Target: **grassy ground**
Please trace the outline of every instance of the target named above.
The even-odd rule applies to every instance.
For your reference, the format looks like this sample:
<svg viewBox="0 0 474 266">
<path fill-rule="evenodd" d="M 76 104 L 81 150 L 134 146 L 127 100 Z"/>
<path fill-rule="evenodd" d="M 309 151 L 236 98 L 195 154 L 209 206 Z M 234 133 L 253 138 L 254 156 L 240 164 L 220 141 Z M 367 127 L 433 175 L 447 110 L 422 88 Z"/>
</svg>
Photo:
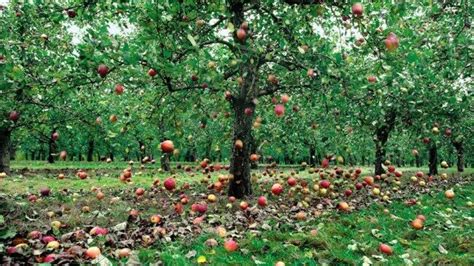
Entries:
<svg viewBox="0 0 474 266">
<path fill-rule="evenodd" d="M 238 202 L 228 207 L 225 195 L 206 188 L 207 184 L 200 183 L 208 177 L 199 172 L 189 173 L 177 172 L 175 176 L 179 186 L 188 181 L 192 186 L 187 193 L 191 203 L 205 200 L 208 193 L 215 193 L 219 198 L 218 202 L 209 205 L 204 222 L 196 223 L 197 215 L 190 212 L 188 206 L 182 216 L 174 214 L 173 202 L 179 201 L 179 193 L 168 193 L 151 185 L 155 179 L 165 180 L 170 174 L 160 172 L 155 166 L 133 170 L 132 184 L 123 184 L 116 179 L 127 164 L 83 163 L 77 165 L 69 162 L 64 162 L 53 166 L 57 169 L 73 169 L 64 180 L 57 180 L 57 172 L 33 172 L 0 179 L 0 213 L 5 221 L 3 225 L 0 218 L 0 258 L 7 248 L 33 230 L 56 236 L 64 245 L 64 252 L 45 250 L 43 254 L 67 252 L 66 248 L 76 243 L 82 247 L 99 246 L 110 261 L 117 262 L 116 250 L 123 247 L 131 247 L 133 251 L 128 261 L 144 264 L 160 261 L 167 265 L 192 265 L 204 261 L 211 265 L 273 265 L 278 261 L 284 261 L 287 265 L 356 264 L 370 263 L 397 265 L 422 265 L 431 264 L 474 265 L 474 210 L 472 206 L 474 187 L 472 180 L 473 169 L 468 169 L 463 176 L 456 175 L 452 169 L 441 170 L 449 174 L 449 179 L 444 181 L 439 180 L 423 188 L 410 183 L 409 178 L 416 168 L 396 169 L 405 172 L 399 192 L 392 192 L 390 203 L 372 195 L 369 190 L 354 191 L 354 195 L 345 199 L 354 209 L 350 212 L 341 212 L 334 206 L 342 198 L 297 192 L 294 196 L 282 195 L 275 197 L 268 194 L 268 187 L 276 181 L 284 183 L 291 170 L 284 170 L 268 183 L 260 181 L 254 186 L 256 196 L 266 194 L 270 205 L 263 209 L 257 207 L 245 212 L 239 210 Z M 80 228 L 87 232 L 94 226 L 101 226 L 111 230 L 107 237 L 88 237 L 86 242 L 64 237 Z M 34 205 L 27 200 L 28 194 L 37 194 L 39 189 L 46 186 L 52 189 L 53 196 L 38 200 Z M 411 229 L 410 222 L 419 214 L 425 215 L 427 219 L 422 230 Z M 223 248 L 223 242 L 229 238 L 235 238 L 240 250 L 230 253 Z M 335 193 L 341 192 L 354 181 L 333 179 Z M 294 174 L 301 180 L 307 180 L 311 187 L 319 178 L 304 171 Z M 91 178 L 82 181 L 73 175 L 78 168 L 88 169 Z M 164 222 L 158 226 L 150 225 L 148 217 L 157 213 L 163 216 Z M 389 244 L 393 249 L 393 256 L 382 255 L 378 248 L 380 243 Z M 92 187 L 100 187 L 107 199 L 98 202 Z M 143 187 L 147 191 L 143 199 L 138 199 L 133 195 L 136 187 Z M 132 221 L 128 215 L 131 208 L 141 210 L 140 219 Z M 128 220 L 126 232 L 116 232 L 111 228 Z M 44 170 L 39 163 L 33 166 L 14 163 L 14 168 L 30 168 Z M 457 196 L 452 200 L 446 199 L 443 192 L 447 189 L 453 189 Z M 294 219 L 295 212 L 306 211 L 307 219 L 300 221 Z M 393 185 L 389 182 L 380 182 L 382 192 L 390 191 Z M 51 222 L 57 220 L 66 226 L 52 231 Z M 215 239 L 219 244 L 215 247 L 209 247 L 205 241 L 209 239 Z M 226 229 L 226 234 L 219 236 L 214 230 L 219 226 Z M 407 198 L 417 199 L 417 204 L 409 206 L 405 202 Z M 226 172 L 220 172 L 210 175 L 213 181 Z M 144 235 L 153 237 L 153 241 L 148 243 L 143 239 Z M 256 205 L 256 198 L 248 198 L 250 205 Z M 80 210 L 86 205 L 92 211 L 85 213 Z M 163 229 L 167 232 L 157 237 L 156 232 Z M 40 250 L 41 244 L 29 241 L 30 245 L 36 245 Z M 26 258 L 12 256 L 22 262 Z M 74 260 L 86 261 L 83 256 Z M 260 176 L 258 180 L 264 180 L 269 178 Z M 301 205 L 306 201 L 308 206 Z"/>
</svg>

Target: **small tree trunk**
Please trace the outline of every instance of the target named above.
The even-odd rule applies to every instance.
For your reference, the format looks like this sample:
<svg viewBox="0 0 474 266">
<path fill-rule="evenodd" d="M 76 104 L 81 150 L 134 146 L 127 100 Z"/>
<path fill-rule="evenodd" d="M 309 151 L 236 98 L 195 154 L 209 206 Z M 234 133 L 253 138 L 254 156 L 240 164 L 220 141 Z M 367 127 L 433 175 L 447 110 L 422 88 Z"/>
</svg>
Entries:
<svg viewBox="0 0 474 266">
<path fill-rule="evenodd" d="M 88 142 L 87 159 L 88 162 L 92 162 L 93 160 L 93 156 L 95 145 L 93 144 L 95 144 L 93 139 L 90 139 Z"/>
<path fill-rule="evenodd" d="M 429 149 L 429 175 L 436 175 L 438 174 L 437 163 L 437 147 L 435 142 L 433 140 L 433 142 Z"/>
<path fill-rule="evenodd" d="M 315 166 L 316 164 L 316 150 L 314 146 L 315 145 L 310 145 L 309 150 L 309 163 L 311 166 Z"/>
<path fill-rule="evenodd" d="M 168 153 L 164 153 L 161 157 L 160 161 L 161 163 L 161 168 L 163 171 L 167 171 L 167 172 L 171 170 L 170 163 L 170 154 Z"/>
<path fill-rule="evenodd" d="M 48 148 L 49 150 L 47 159 L 48 163 L 55 163 L 54 156 L 56 153 L 57 146 L 55 142 L 52 137 L 53 135 L 56 131 L 56 129 L 52 129 L 54 130 L 52 131 L 49 139 Z"/>
<path fill-rule="evenodd" d="M 454 147 L 456 148 L 457 156 L 457 168 L 458 172 L 463 172 L 464 170 L 465 163 L 464 160 L 464 149 L 463 142 L 453 142 Z"/>
<path fill-rule="evenodd" d="M 421 164 L 421 159 L 419 155 L 416 155 L 415 158 L 416 167 L 418 168 L 421 167 L 422 163 Z"/>
<path fill-rule="evenodd" d="M 249 146 L 250 152 L 250 154 L 258 154 L 257 147 L 255 139 L 251 135 L 250 148 Z M 251 169 L 258 169 L 258 161 L 250 161 L 251 167 Z"/>
<path fill-rule="evenodd" d="M 230 183 L 228 192 L 229 196 L 234 196 L 238 198 L 242 198 L 252 194 L 252 191 L 250 179 L 250 150 L 252 123 L 252 116 L 245 115 L 244 108 L 250 108 L 254 109 L 254 104 L 246 102 L 242 99 L 236 99 L 233 104 L 234 114 L 232 148 L 232 154 L 230 166 L 230 173 L 232 174 L 233 178 Z M 242 149 L 235 147 L 235 144 L 238 139 L 244 143 Z"/>
<path fill-rule="evenodd" d="M 0 129 L 0 173 L 4 172 L 8 175 L 12 174 L 11 173 L 10 168 L 10 149 L 11 131 L 7 129 Z"/>
</svg>

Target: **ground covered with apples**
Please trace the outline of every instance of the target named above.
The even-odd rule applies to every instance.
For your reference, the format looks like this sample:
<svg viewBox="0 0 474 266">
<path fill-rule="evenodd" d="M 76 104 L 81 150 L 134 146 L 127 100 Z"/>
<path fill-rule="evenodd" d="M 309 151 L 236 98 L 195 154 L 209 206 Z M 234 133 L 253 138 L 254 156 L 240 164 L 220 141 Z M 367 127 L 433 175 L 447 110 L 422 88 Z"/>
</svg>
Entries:
<svg viewBox="0 0 474 266">
<path fill-rule="evenodd" d="M 0 256 L 4 264 L 16 262 L 34 263 L 49 262 L 56 264 L 78 262 L 107 265 L 119 262 L 152 263 L 161 262 L 166 265 L 221 264 L 245 265 L 350 264 L 367 265 L 381 263 L 412 265 L 436 264 L 469 265 L 474 263 L 474 246 L 473 169 L 467 169 L 463 175 L 444 170 L 439 176 L 429 176 L 414 169 L 390 169 L 387 175 L 369 177 L 367 169 L 337 167 L 325 169 L 305 167 L 268 167 L 252 171 L 254 196 L 244 199 L 227 198 L 228 175 L 224 167 L 207 168 L 208 172 L 203 172 L 195 166 L 173 166 L 173 173 L 164 173 L 150 165 L 142 168 L 133 165 L 96 163 L 77 165 L 59 165 L 49 169 L 16 167 L 11 176 L 0 178 Z"/>
</svg>

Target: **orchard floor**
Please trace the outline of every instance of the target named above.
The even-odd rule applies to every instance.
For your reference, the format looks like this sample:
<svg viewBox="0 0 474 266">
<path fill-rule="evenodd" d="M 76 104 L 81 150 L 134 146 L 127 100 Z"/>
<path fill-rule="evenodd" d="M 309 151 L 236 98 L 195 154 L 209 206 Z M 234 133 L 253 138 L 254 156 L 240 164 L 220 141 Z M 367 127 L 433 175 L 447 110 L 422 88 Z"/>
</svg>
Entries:
<svg viewBox="0 0 474 266">
<path fill-rule="evenodd" d="M 143 169 L 132 165 L 132 183 L 123 183 L 117 178 L 128 165 L 124 163 L 84 163 L 62 162 L 52 166 L 41 163 L 15 162 L 13 175 L 0 179 L 0 253 L 1 263 L 22 262 L 32 263 L 54 258 L 54 264 L 77 262 L 84 263 L 116 264 L 121 261 L 148 264 L 161 262 L 165 265 L 195 265 L 201 263 L 212 265 L 272 265 L 281 260 L 287 265 L 354 264 L 424 265 L 429 264 L 474 265 L 474 198 L 473 169 L 467 169 L 461 176 L 452 169 L 440 169 L 440 173 L 447 173 L 447 178 L 435 177 L 430 181 L 424 175 L 425 185 L 410 180 L 417 168 L 396 169 L 403 172 L 398 185 L 392 175 L 383 180 L 375 180 L 382 194 L 390 193 L 384 201 L 382 195 L 374 195 L 373 187 L 367 186 L 359 190 L 354 188 L 354 184 L 363 180 L 370 170 L 363 168 L 362 174 L 355 180 L 347 177 L 330 177 L 332 170 L 326 170 L 325 177 L 333 185 L 324 196 L 312 186 L 321 182 L 320 173 L 311 173 L 306 169 L 277 168 L 275 176 L 262 175 L 264 169 L 255 170 L 254 196 L 244 200 L 251 206 L 243 212 L 239 207 L 240 199 L 230 205 L 225 193 L 226 187 L 220 192 L 207 187 L 227 172 L 223 171 L 210 173 L 210 179 L 200 171 L 186 172 L 175 169 L 176 188 L 172 193 L 163 189 L 163 181 L 171 174 L 159 172 L 157 166 L 148 165 Z M 61 244 L 56 248 L 47 247 L 41 239 L 33 239 L 28 234 L 35 230 L 46 236 L 53 236 Z M 91 246 L 98 246 L 103 253 L 98 259 L 92 260 L 82 253 Z M 203 215 L 191 211 L 191 205 L 198 202 L 207 202 L 207 211 Z M 175 206 L 180 200 L 181 191 L 187 195 L 189 203 L 183 206 L 183 214 L 177 214 Z M 427 217 L 422 229 L 416 230 L 409 224 L 420 214 Z M 231 238 L 238 242 L 239 249 L 230 253 L 224 249 L 224 242 Z M 283 184 L 284 192 L 278 196 L 271 195 L 270 188 L 276 182 Z M 393 248 L 393 255 L 382 254 L 378 249 L 381 242 Z M 264 194 L 268 201 L 267 207 L 258 207 L 256 198 Z M 77 169 L 85 169 L 90 176 L 82 180 L 75 176 Z M 90 230 L 95 227 L 107 228 L 107 234 L 97 236 Z M 119 259 L 118 250 L 128 248 L 132 251 L 127 258 Z M 292 174 L 300 183 L 291 189 L 286 181 Z M 51 188 L 51 196 L 41 197 L 38 190 L 45 187 Z M 350 207 L 349 211 L 341 211 L 337 204 L 346 201 Z M 161 215 L 161 222 L 152 224 L 149 217 L 156 214 Z M 455 196 L 452 200 L 445 197 L 445 190 L 454 190 Z M 138 188 L 145 188 L 145 194 L 137 198 L 134 191 Z M 217 202 L 213 203 L 207 201 L 208 194 L 217 195 Z M 106 195 L 101 201 L 96 198 L 98 189 Z M 139 211 L 138 218 L 128 214 L 133 208 Z M 349 197 L 343 194 L 347 188 L 354 192 Z M 300 186 L 303 180 L 308 183 L 306 191 Z M 183 183 L 190 183 L 190 189 L 182 190 Z M 29 201 L 32 194 L 37 195 L 36 203 Z M 304 214 L 306 219 L 296 219 L 297 213 Z M 57 179 L 58 173 L 65 173 L 65 179 Z M 351 168 L 344 168 L 346 174 Z"/>
</svg>

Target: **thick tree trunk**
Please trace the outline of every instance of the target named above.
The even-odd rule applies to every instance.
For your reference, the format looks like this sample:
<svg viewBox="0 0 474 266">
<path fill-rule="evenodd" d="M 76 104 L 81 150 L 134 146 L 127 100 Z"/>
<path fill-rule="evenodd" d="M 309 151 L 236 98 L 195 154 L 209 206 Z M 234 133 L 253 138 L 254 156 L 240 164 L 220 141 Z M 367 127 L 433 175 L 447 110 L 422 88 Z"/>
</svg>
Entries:
<svg viewBox="0 0 474 266">
<path fill-rule="evenodd" d="M 375 133 L 375 137 L 374 139 L 376 148 L 375 157 L 375 175 L 380 175 L 386 172 L 385 171 L 382 166 L 383 162 L 384 162 L 386 153 L 385 149 L 385 145 L 388 141 L 389 135 L 395 125 L 396 119 L 396 113 L 392 111 L 386 114 L 385 119 L 385 123 L 376 129 Z"/>
<path fill-rule="evenodd" d="M 458 172 L 463 172 L 464 170 L 465 163 L 464 160 L 464 149 L 463 142 L 453 142 L 454 147 L 456 148 L 457 156 L 457 168 Z"/>
<path fill-rule="evenodd" d="M 4 172 L 8 175 L 10 175 L 10 149 L 11 131 L 7 129 L 0 129 L 0 173 Z"/>
<path fill-rule="evenodd" d="M 88 162 L 92 162 L 93 160 L 93 156 L 95 145 L 93 138 L 92 140 L 91 138 L 88 142 L 87 159 Z"/>
<path fill-rule="evenodd" d="M 380 175 L 385 173 L 385 171 L 382 166 L 384 161 L 385 155 L 385 150 L 383 146 L 385 144 L 380 141 L 376 141 L 375 143 L 376 147 L 375 156 L 375 172 L 374 170 L 375 175 Z"/>
<path fill-rule="evenodd" d="M 168 172 L 169 171 L 171 170 L 170 163 L 170 153 L 164 153 L 161 157 L 160 161 L 161 163 L 161 169 Z"/>
<path fill-rule="evenodd" d="M 434 143 L 434 140 L 429 149 L 429 175 L 436 175 L 438 174 L 437 163 L 437 147 L 435 141 Z"/>
<path fill-rule="evenodd" d="M 233 104 L 234 114 L 233 134 L 232 145 L 232 154 L 230 166 L 230 174 L 234 177 L 230 183 L 228 194 L 230 196 L 234 196 L 238 198 L 242 198 L 252 194 L 252 191 L 250 179 L 250 150 L 252 123 L 252 116 L 245 115 L 244 108 L 251 108 L 254 110 L 254 104 L 246 102 L 241 99 L 235 99 Z M 242 141 L 244 147 L 240 148 L 235 146 L 235 144 L 237 140 Z"/>
</svg>

